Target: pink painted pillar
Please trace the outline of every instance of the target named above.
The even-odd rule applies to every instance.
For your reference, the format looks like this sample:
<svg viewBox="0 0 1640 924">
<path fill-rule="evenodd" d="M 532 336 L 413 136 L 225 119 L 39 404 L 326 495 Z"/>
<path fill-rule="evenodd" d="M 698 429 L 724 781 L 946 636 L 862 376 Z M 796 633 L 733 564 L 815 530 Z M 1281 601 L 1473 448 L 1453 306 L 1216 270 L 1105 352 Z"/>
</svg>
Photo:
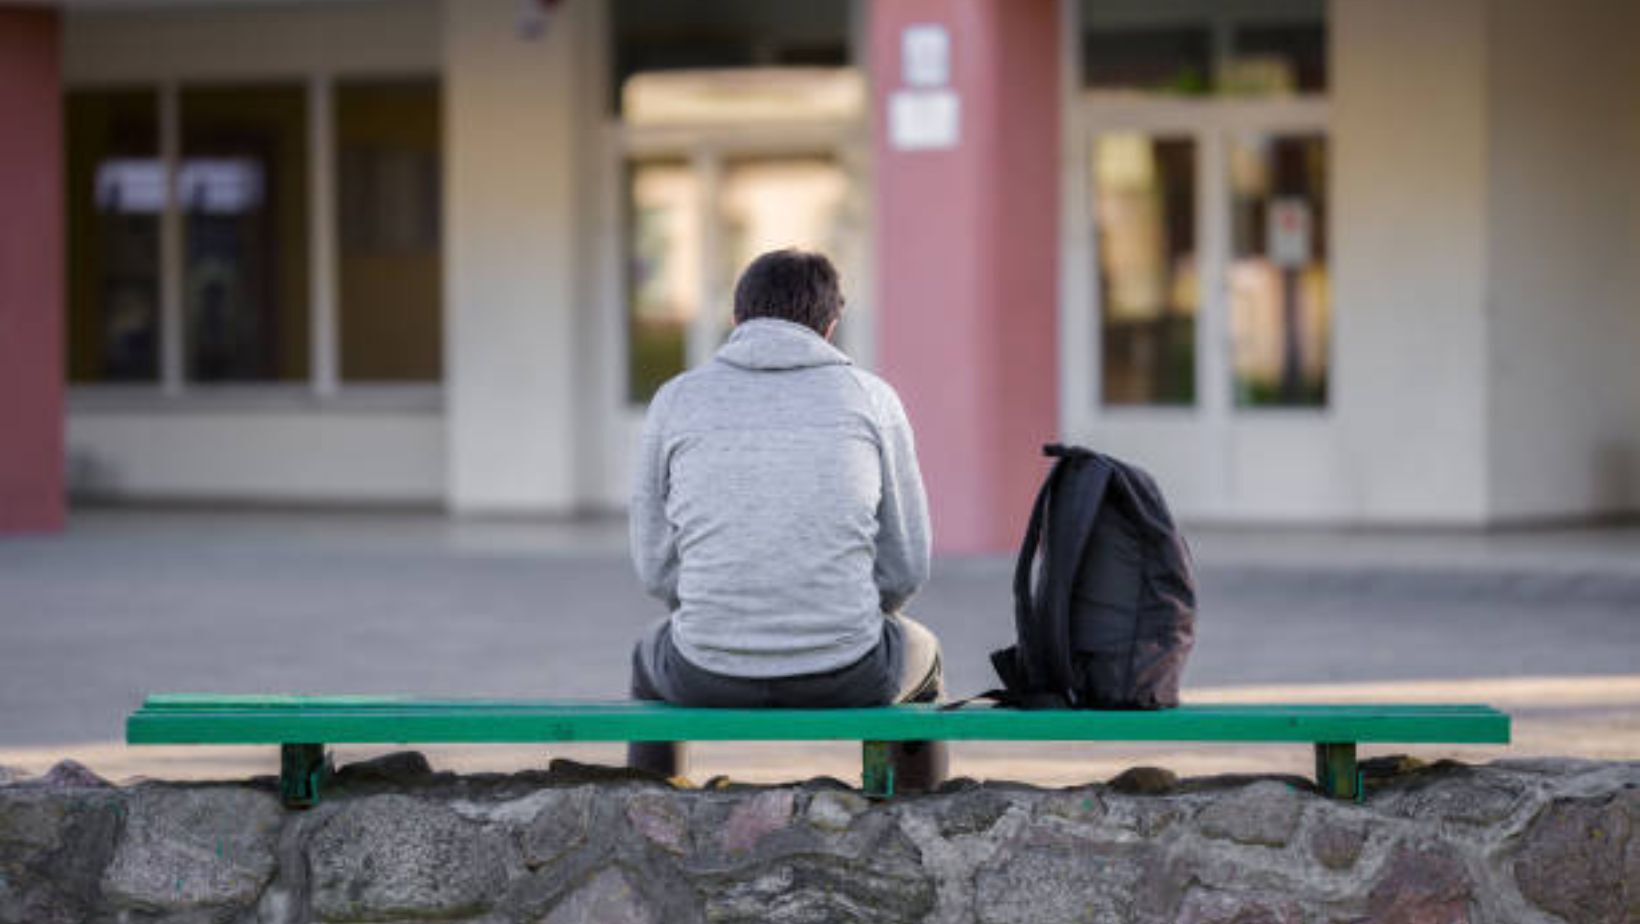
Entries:
<svg viewBox="0 0 1640 924">
<path fill-rule="evenodd" d="M 58 12 L 45 9 L 0 9 L 0 533 L 58 530 L 65 521 L 63 435 L 64 207 Z"/>
<path fill-rule="evenodd" d="M 949 553 L 1000 552 L 1016 547 L 1044 465 L 1039 445 L 1057 438 L 1057 265 L 1059 214 L 1059 29 L 1057 0 L 873 0 L 870 26 L 875 112 L 879 361 L 884 375 L 901 393 L 916 432 L 921 463 L 931 500 L 936 549 Z M 908 75 L 902 59 L 905 29 L 921 25 L 941 27 L 947 36 L 946 80 L 940 83 L 939 51 L 923 45 L 922 70 Z M 942 140 L 938 103 L 927 96 L 949 90 L 957 96 L 957 135 Z M 890 108 L 907 103 L 925 130 L 896 140 Z"/>
</svg>

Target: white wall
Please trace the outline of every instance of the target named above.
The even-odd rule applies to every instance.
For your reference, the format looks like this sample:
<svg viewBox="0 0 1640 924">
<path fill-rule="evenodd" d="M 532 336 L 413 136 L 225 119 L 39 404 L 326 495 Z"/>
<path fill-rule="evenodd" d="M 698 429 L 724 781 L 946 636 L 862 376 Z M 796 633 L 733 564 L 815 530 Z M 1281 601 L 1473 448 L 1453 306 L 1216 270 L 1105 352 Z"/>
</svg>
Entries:
<svg viewBox="0 0 1640 924">
<path fill-rule="evenodd" d="M 519 37 L 517 0 L 449 0 L 445 6 L 446 227 L 445 343 L 449 437 L 448 505 L 456 511 L 562 512 L 576 505 L 577 266 L 577 96 L 584 79 L 576 65 L 574 17 L 586 15 L 580 3 L 559 5 L 545 36 L 533 42 Z"/>
<path fill-rule="evenodd" d="M 1487 514 L 1485 352 L 1488 341 L 1485 304 L 1487 203 L 1486 0 L 1335 0 L 1330 7 L 1333 45 L 1333 95 L 1335 320 L 1333 394 L 1340 441 L 1334 464 L 1343 495 L 1345 519 L 1358 522 L 1481 523 Z"/>
<path fill-rule="evenodd" d="M 63 56 L 64 77 L 70 84 L 200 78 L 303 76 L 315 71 L 334 73 L 432 73 L 440 64 L 440 9 L 437 0 L 356 0 L 350 3 L 241 5 L 230 8 L 175 7 L 169 8 L 70 10 L 65 13 Z"/>
<path fill-rule="evenodd" d="M 1640 56 L 1633 45 L 1640 36 L 1640 5 L 1628 0 L 1495 0 L 1490 6 L 1490 121 L 1489 407 L 1490 511 L 1495 520 L 1640 511 L 1640 140 Z"/>
<path fill-rule="evenodd" d="M 436 412 L 384 411 L 209 410 L 196 408 L 164 410 L 76 410 L 68 417 L 67 436 L 70 492 L 82 496 L 177 500 L 437 504 L 443 496 L 443 421 Z"/>
</svg>

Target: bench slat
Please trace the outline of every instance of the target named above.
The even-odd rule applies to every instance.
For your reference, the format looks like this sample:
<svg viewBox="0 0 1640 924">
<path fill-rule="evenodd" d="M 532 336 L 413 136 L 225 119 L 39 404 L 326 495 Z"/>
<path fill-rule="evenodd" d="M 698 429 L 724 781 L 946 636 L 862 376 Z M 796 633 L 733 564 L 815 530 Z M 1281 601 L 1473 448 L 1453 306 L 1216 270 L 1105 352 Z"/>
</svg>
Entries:
<svg viewBox="0 0 1640 924">
<path fill-rule="evenodd" d="M 326 697 L 173 694 L 151 697 L 127 722 L 127 740 L 133 744 L 431 743 L 498 743 L 649 740 L 877 740 L 1154 741 L 1508 743 L 1509 716 L 1485 705 L 1417 704 L 1353 705 L 1192 705 L 1156 712 L 1077 711 L 1024 711 L 976 706 L 944 713 L 925 706 L 860 709 L 782 710 L 696 709 L 649 703 L 487 699 L 452 700 L 370 696 Z"/>
</svg>

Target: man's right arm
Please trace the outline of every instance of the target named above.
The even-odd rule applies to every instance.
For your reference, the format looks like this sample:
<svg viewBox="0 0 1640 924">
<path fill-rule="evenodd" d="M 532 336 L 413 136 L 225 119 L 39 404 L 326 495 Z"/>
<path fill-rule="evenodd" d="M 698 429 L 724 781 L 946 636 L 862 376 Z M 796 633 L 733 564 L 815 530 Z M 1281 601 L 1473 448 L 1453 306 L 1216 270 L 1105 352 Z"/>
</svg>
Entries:
<svg viewBox="0 0 1640 924">
<path fill-rule="evenodd" d="M 668 489 L 668 469 L 663 429 L 671 389 L 663 387 L 651 402 L 645 421 L 634 465 L 634 479 L 629 514 L 630 545 L 632 558 L 639 578 L 648 593 L 664 601 L 670 609 L 676 609 L 679 560 L 675 530 L 665 514 Z"/>
</svg>

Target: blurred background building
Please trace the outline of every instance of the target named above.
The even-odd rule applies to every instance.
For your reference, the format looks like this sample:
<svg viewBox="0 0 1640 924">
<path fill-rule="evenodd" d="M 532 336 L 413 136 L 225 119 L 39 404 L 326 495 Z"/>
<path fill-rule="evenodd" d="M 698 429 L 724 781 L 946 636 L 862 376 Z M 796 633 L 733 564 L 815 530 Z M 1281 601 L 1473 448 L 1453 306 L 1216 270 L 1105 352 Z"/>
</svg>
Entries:
<svg viewBox="0 0 1640 924">
<path fill-rule="evenodd" d="M 1192 520 L 1470 526 L 1640 512 L 1640 27 L 1640 5 L 1626 0 L 491 0 L 66 0 L 0 9 L 0 531 L 53 528 L 67 499 L 438 506 L 455 513 L 556 514 L 623 507 L 629 448 L 656 384 L 708 357 L 725 333 L 736 272 L 761 250 L 794 244 L 831 253 L 846 279 L 842 346 L 902 390 L 916 428 L 944 551 L 996 551 L 1014 543 L 1047 439 L 1078 441 L 1139 462 L 1157 474 L 1178 512 Z"/>
</svg>

